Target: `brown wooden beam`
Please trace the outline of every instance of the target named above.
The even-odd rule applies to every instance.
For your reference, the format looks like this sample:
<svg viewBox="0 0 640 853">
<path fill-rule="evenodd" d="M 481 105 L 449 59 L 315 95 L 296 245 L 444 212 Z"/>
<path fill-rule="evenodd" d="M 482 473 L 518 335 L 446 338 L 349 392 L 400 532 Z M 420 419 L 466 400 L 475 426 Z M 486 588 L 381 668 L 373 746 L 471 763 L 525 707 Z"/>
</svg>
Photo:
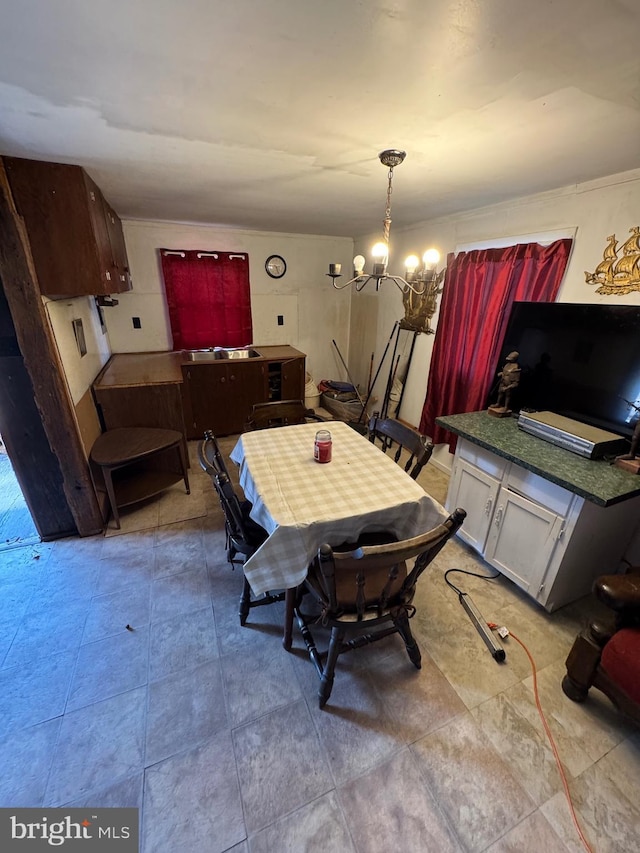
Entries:
<svg viewBox="0 0 640 853">
<path fill-rule="evenodd" d="M 50 447 L 58 461 L 62 477 L 63 494 L 79 534 L 84 536 L 103 531 L 103 522 L 90 474 L 58 350 L 45 313 L 25 226 L 14 205 L 3 162 L 0 157 L 0 277 L 15 329 L 18 345 L 33 388 L 33 395 Z M 46 496 L 50 502 L 61 501 L 60 493 Z M 20 459 L 12 459 L 14 466 L 20 468 Z"/>
</svg>

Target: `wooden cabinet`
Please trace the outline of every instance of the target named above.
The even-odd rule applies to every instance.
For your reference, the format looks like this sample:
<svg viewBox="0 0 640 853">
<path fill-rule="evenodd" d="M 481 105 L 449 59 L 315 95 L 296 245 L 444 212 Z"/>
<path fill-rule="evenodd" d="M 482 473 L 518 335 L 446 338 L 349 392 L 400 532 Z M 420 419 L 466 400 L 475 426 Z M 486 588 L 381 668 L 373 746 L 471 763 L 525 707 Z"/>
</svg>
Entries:
<svg viewBox="0 0 640 853">
<path fill-rule="evenodd" d="M 123 354 L 114 355 L 93 383 L 93 392 L 103 428 L 108 429 L 131 426 L 154 427 L 178 430 L 188 439 L 201 439 L 206 429 L 218 435 L 236 434 L 243 431 L 253 404 L 270 400 L 270 384 L 272 373 L 277 367 L 280 394 L 283 386 L 293 399 L 302 399 L 304 392 L 305 355 L 290 347 L 260 347 L 261 357 L 255 359 L 219 360 L 191 363 L 182 352 Z"/>
<path fill-rule="evenodd" d="M 462 438 L 457 445 L 446 508 L 464 507 L 468 515 L 458 535 L 485 558 L 487 563 L 505 575 L 550 612 L 589 593 L 595 578 L 603 573 L 616 571 L 635 528 L 640 510 L 640 498 L 636 497 L 608 507 L 600 506 L 496 454 Z"/>
<path fill-rule="evenodd" d="M 294 399 L 304 399 L 305 356 L 289 347 L 258 348 L 263 356 L 256 360 L 218 361 L 183 364 L 183 405 L 188 439 L 201 439 L 205 430 L 212 430 L 217 436 L 242 433 L 253 404 L 271 400 Z M 292 351 L 295 355 L 287 357 Z"/>
<path fill-rule="evenodd" d="M 205 430 L 211 430 L 217 435 L 226 435 L 242 432 L 253 404 L 265 400 L 267 391 L 267 369 L 264 362 L 214 362 L 183 365 L 185 416 L 188 438 L 202 438 Z"/>
<path fill-rule="evenodd" d="M 51 296 L 105 295 L 122 292 L 132 289 L 121 222 L 105 200 L 100 190 L 81 167 L 16 158 L 4 157 L 4 163 L 15 204 L 25 223 L 41 293 Z"/>
<path fill-rule="evenodd" d="M 113 356 L 94 381 L 93 391 L 102 428 L 108 430 L 123 427 L 149 427 L 176 430 L 184 436 L 184 447 L 186 451 L 186 434 L 181 394 L 182 378 L 180 369 L 181 355 L 172 353 L 149 353 L 145 354 L 121 354 Z"/>
</svg>

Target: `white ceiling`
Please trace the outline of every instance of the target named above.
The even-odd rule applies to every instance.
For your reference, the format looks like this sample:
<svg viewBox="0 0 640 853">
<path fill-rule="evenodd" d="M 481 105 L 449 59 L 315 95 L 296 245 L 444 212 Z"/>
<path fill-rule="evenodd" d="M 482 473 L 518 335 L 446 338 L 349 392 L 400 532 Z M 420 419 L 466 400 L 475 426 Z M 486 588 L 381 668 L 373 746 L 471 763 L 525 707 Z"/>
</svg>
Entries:
<svg viewBox="0 0 640 853">
<path fill-rule="evenodd" d="M 353 236 L 378 229 L 384 213 L 386 171 L 376 156 L 385 147 L 405 148 L 408 159 L 395 171 L 393 221 L 398 226 L 640 167 L 640 0 L 181 0 L 8 0 L 0 17 L 0 153 L 84 165 L 121 216 L 219 223 L 254 229 Z"/>
</svg>

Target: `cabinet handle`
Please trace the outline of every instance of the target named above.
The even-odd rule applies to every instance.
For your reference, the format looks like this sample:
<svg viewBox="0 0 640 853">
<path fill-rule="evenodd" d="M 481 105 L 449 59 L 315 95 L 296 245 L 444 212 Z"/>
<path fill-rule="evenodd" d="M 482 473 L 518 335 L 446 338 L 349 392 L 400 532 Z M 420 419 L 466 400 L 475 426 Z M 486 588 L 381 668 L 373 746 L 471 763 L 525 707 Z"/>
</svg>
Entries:
<svg viewBox="0 0 640 853">
<path fill-rule="evenodd" d="M 503 506 L 500 506 L 497 511 L 494 523 L 497 528 L 500 526 L 502 519 L 504 508 Z"/>
<path fill-rule="evenodd" d="M 557 536 L 557 540 L 559 540 L 563 537 L 565 530 L 565 526 L 564 521 L 561 525 L 560 529 Z"/>
<path fill-rule="evenodd" d="M 488 517 L 489 516 L 491 515 L 493 503 L 493 499 L 489 498 L 486 503 L 485 509 L 485 513 Z"/>
<path fill-rule="evenodd" d="M 235 381 L 235 375 L 231 375 L 230 377 L 230 381 Z"/>
<path fill-rule="evenodd" d="M 109 281 L 111 280 L 111 275 L 109 271 L 107 271 L 105 272 L 106 280 Z"/>
<path fill-rule="evenodd" d="M 226 377 L 222 376 L 224 377 L 221 377 L 220 381 L 221 383 L 225 383 L 226 381 Z"/>
</svg>

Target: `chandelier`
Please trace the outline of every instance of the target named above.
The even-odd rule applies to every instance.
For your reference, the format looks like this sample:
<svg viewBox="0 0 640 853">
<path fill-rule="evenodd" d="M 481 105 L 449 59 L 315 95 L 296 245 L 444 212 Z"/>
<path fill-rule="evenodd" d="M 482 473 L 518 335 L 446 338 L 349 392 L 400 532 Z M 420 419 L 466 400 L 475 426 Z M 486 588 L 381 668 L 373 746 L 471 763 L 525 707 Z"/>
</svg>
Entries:
<svg viewBox="0 0 640 853">
<path fill-rule="evenodd" d="M 433 247 L 424 253 L 421 267 L 419 258 L 415 255 L 411 255 L 405 259 L 405 276 L 393 275 L 387 272 L 389 253 L 389 238 L 391 222 L 391 202 L 393 170 L 404 161 L 407 152 L 396 149 L 386 149 L 378 155 L 382 164 L 388 167 L 388 183 L 385 216 L 383 224 L 383 240 L 372 247 L 373 265 L 373 272 L 369 274 L 364 271 L 365 259 L 362 255 L 356 255 L 353 260 L 354 277 L 342 284 L 337 284 L 336 280 L 341 277 L 341 264 L 331 263 L 327 274 L 332 280 L 334 288 L 339 290 L 351 285 L 359 292 L 373 279 L 377 291 L 384 280 L 392 280 L 399 289 L 405 292 L 410 291 L 418 295 L 424 294 L 429 286 L 434 284 L 437 278 L 436 267 L 441 255 Z"/>
</svg>

